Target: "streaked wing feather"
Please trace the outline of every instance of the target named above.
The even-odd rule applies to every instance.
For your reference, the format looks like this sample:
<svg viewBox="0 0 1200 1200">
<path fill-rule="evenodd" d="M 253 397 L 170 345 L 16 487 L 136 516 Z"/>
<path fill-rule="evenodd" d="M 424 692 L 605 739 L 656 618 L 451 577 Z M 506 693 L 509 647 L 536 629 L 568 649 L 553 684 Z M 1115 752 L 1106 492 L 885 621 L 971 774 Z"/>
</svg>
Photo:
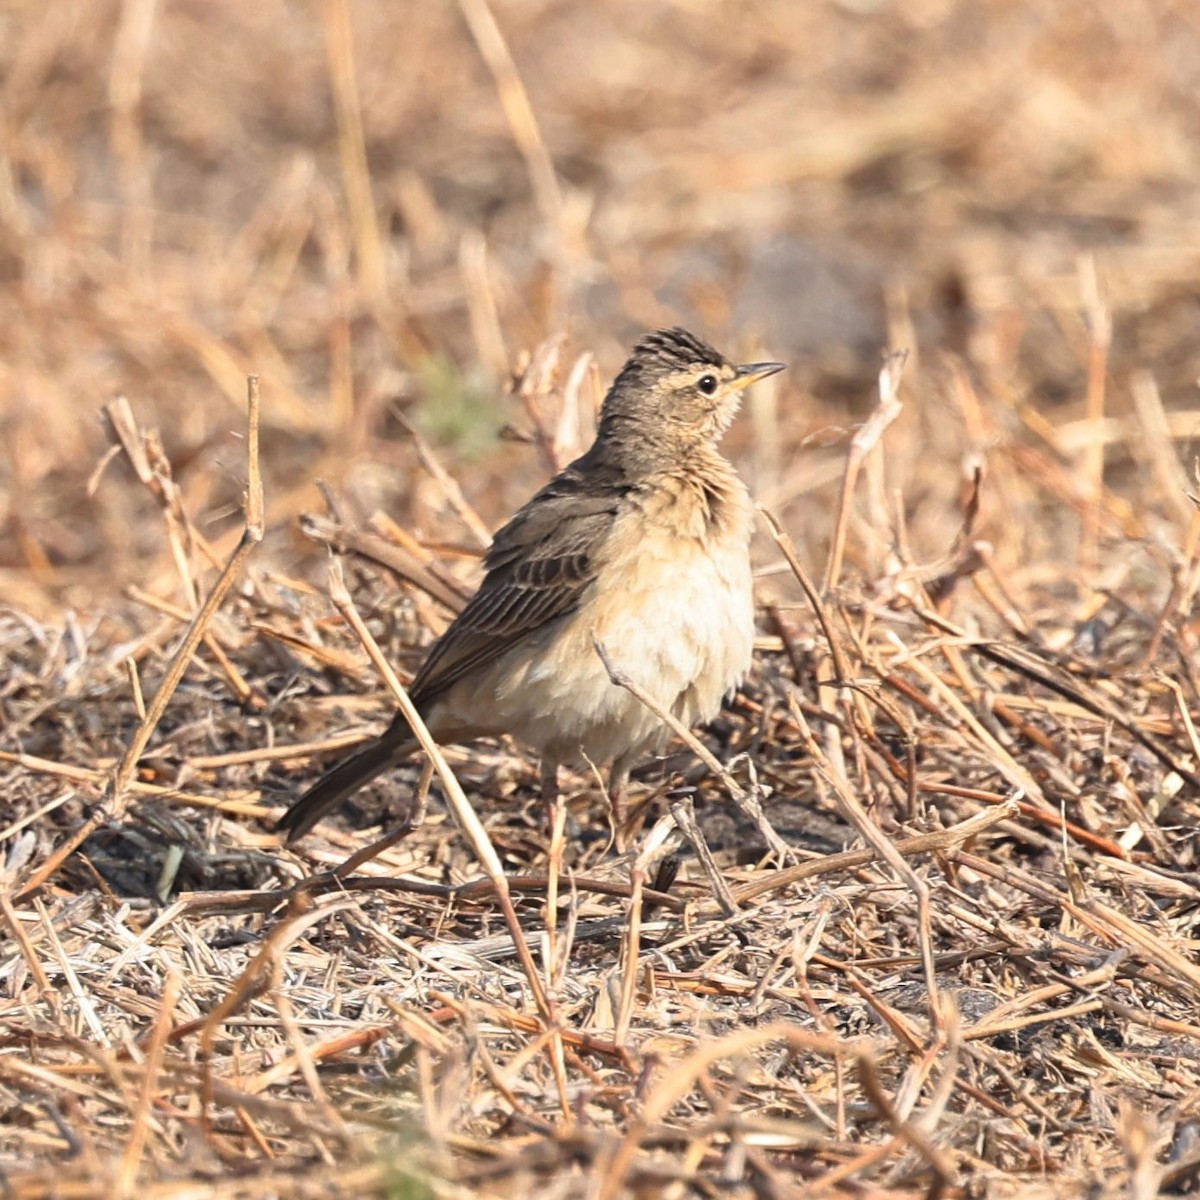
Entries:
<svg viewBox="0 0 1200 1200">
<path fill-rule="evenodd" d="M 548 623 L 576 609 L 599 570 L 604 545 L 618 509 L 622 488 L 607 487 L 581 495 L 581 480 L 569 470 L 546 487 L 498 533 L 484 563 L 489 569 L 478 591 L 431 650 L 413 682 L 410 692 L 418 705 L 424 705 L 465 676 L 489 664 Z"/>
</svg>

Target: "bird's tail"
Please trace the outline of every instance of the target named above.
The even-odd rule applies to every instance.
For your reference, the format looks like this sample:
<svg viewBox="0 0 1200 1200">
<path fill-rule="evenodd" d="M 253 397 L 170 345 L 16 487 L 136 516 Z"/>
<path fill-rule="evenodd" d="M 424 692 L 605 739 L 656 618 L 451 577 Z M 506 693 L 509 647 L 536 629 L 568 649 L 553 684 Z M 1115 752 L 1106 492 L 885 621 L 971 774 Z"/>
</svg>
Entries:
<svg viewBox="0 0 1200 1200">
<path fill-rule="evenodd" d="M 416 749 L 418 744 L 404 718 L 398 713 L 391 726 L 381 735 L 333 767 L 292 804 L 275 826 L 276 832 L 286 832 L 288 845 L 301 838 L 327 814 L 376 777 L 404 760 Z"/>
</svg>

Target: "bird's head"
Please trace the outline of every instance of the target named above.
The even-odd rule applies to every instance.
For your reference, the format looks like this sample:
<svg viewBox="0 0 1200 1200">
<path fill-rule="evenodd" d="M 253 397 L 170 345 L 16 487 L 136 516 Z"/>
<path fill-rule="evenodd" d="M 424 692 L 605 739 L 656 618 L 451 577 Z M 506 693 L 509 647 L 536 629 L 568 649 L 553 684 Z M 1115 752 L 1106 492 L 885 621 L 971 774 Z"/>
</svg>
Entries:
<svg viewBox="0 0 1200 1200">
<path fill-rule="evenodd" d="M 744 388 L 783 369 L 785 364 L 769 361 L 736 366 L 697 336 L 677 327 L 647 334 L 637 345 L 609 391 L 601 412 L 601 433 L 637 432 L 648 438 L 669 442 L 715 442 L 725 432 L 737 411 Z"/>
</svg>

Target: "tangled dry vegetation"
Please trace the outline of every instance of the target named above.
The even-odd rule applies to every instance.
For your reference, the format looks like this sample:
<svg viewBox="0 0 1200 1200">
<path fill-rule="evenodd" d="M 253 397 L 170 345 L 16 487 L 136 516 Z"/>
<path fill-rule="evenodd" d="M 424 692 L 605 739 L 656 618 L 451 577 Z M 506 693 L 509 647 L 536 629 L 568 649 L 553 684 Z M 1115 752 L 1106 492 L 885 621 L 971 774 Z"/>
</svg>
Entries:
<svg viewBox="0 0 1200 1200">
<path fill-rule="evenodd" d="M 0 676 L 0 1165 L 8 1197 L 512 1196 L 1150 1196 L 1200 1187 L 1197 637 L 1200 525 L 1192 495 L 1200 231 L 1199 30 L 1189 5 L 929 2 L 901 6 L 512 3 L 447 5 L 163 6 L 132 2 L 0 8 L 5 124 L 0 199 L 0 413 L 6 442 Z M 372 649 L 405 674 L 471 589 L 489 529 L 583 443 L 606 377 L 636 328 L 678 318 L 737 354 L 766 348 L 794 369 L 755 394 L 729 445 L 765 510 L 756 552 L 760 619 L 756 671 L 717 722 L 638 774 L 636 837 L 618 854 L 595 781 L 577 776 L 567 824 L 545 830 L 533 763 L 511 744 L 452 749 L 425 819 L 400 838 L 421 764 L 377 784 L 289 852 L 268 824 L 333 755 L 368 735 L 390 708 Z M 721 905 L 694 846 L 707 846 L 729 894 Z"/>
</svg>

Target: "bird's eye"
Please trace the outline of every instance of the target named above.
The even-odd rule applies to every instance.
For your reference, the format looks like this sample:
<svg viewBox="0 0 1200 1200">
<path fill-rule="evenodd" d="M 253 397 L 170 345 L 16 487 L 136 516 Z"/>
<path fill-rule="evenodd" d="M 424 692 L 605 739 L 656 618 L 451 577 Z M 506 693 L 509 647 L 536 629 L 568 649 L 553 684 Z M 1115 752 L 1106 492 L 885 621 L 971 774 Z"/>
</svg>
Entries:
<svg viewBox="0 0 1200 1200">
<path fill-rule="evenodd" d="M 702 393 L 708 396 L 712 396 L 716 392 L 718 385 L 717 377 L 711 374 L 706 374 L 698 380 L 697 386 Z"/>
</svg>

